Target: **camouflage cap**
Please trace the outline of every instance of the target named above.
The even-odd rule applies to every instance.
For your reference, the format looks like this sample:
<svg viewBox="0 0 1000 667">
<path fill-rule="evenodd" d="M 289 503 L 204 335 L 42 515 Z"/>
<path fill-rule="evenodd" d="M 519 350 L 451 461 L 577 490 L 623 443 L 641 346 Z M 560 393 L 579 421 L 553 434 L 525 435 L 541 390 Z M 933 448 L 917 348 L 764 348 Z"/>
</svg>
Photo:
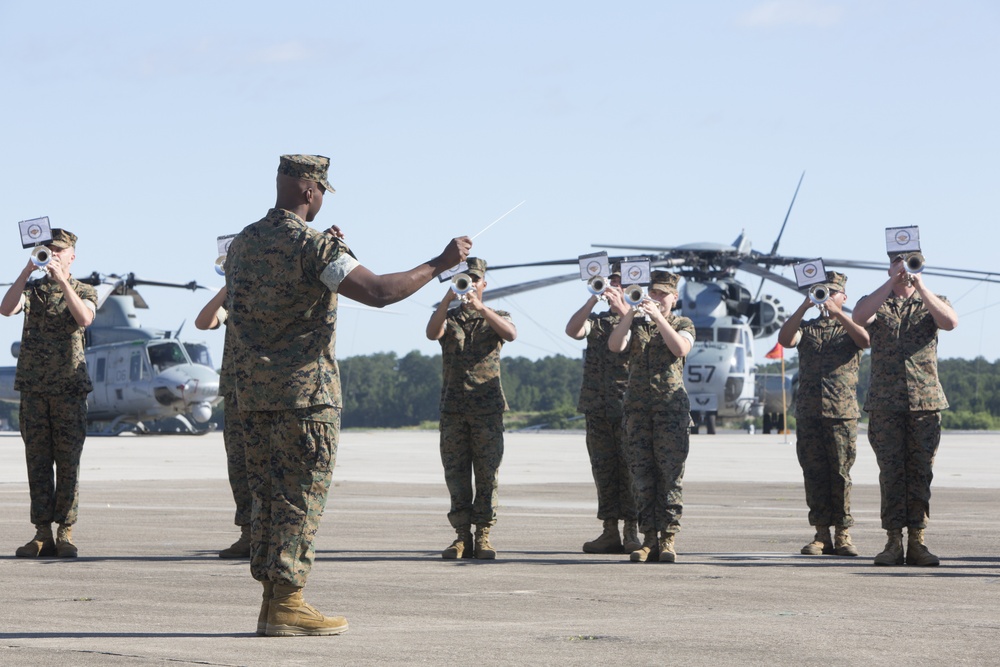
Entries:
<svg viewBox="0 0 1000 667">
<path fill-rule="evenodd" d="M 678 294 L 678 286 L 680 275 L 664 271 L 658 270 L 651 273 L 651 282 L 648 290 L 658 290 L 667 293 Z"/>
<path fill-rule="evenodd" d="M 323 186 L 327 192 L 334 193 L 334 189 L 328 182 L 328 170 L 330 163 L 330 159 L 324 156 L 314 155 L 281 155 L 277 173 L 291 177 L 316 182 Z"/>
<path fill-rule="evenodd" d="M 845 292 L 845 288 L 847 279 L 846 275 L 833 271 L 827 271 L 826 274 L 824 284 L 828 290 L 834 291 Z"/>
<path fill-rule="evenodd" d="M 617 277 L 621 280 L 621 266 L 619 262 L 615 262 L 610 265 L 610 273 L 609 277 Z"/>
<path fill-rule="evenodd" d="M 75 247 L 78 237 L 74 234 L 66 230 L 59 228 L 51 228 L 52 240 L 45 244 L 45 245 L 62 249 L 66 248 Z"/>
<path fill-rule="evenodd" d="M 487 265 L 486 261 L 482 259 L 474 257 L 470 257 L 466 260 L 468 268 L 466 272 L 471 276 L 477 277 L 481 279 L 485 276 Z"/>
</svg>

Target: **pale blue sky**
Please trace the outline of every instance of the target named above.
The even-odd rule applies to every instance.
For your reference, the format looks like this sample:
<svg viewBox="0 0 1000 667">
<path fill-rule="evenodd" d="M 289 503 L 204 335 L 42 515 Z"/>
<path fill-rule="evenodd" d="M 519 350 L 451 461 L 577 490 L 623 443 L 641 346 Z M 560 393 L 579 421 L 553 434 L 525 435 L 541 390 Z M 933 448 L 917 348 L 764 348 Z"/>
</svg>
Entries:
<svg viewBox="0 0 1000 667">
<path fill-rule="evenodd" d="M 331 156 L 335 196 L 328 199 L 315 225 L 339 224 L 362 263 L 378 273 L 406 269 L 436 254 L 455 234 L 474 234 L 523 199 L 526 204 L 477 239 L 473 253 L 497 264 L 575 257 L 598 243 L 675 244 L 731 241 L 745 228 L 758 250 L 771 248 L 801 172 L 807 173 L 779 251 L 789 254 L 882 261 L 885 226 L 918 225 L 929 265 L 986 269 L 997 266 L 1000 164 L 999 5 L 992 1 L 760 0 L 703 3 L 655 2 L 377 2 L 216 2 L 0 2 L 0 85 L 3 91 L 0 216 L 9 232 L 0 254 L 9 282 L 25 262 L 14 223 L 42 215 L 80 235 L 75 274 L 133 272 L 146 279 L 222 285 L 213 270 L 215 238 L 259 219 L 272 204 L 278 154 L 305 151 Z M 435 282 L 387 314 L 342 310 L 338 346 L 340 357 L 384 351 L 437 353 L 423 333 L 431 306 L 445 290 Z M 562 334 L 566 321 L 587 296 L 580 282 L 502 301 L 521 333 L 507 355 L 577 354 L 583 346 Z M 962 320 L 957 331 L 941 334 L 941 356 L 1000 358 L 1000 287 L 928 278 L 935 291 L 950 296 Z M 209 295 L 147 287 L 143 324 L 171 330 L 187 319 L 184 338 L 209 340 L 218 359 L 222 335 L 195 332 L 191 322 Z M 848 285 L 851 303 L 883 281 L 884 273 L 852 271 Z M 490 275 L 493 287 L 562 272 L 537 269 Z M 20 337 L 21 317 L 0 320 L 0 351 Z M 793 309 L 801 297 L 779 286 L 769 290 Z M 758 356 L 775 344 L 774 337 L 758 342 Z"/>
</svg>

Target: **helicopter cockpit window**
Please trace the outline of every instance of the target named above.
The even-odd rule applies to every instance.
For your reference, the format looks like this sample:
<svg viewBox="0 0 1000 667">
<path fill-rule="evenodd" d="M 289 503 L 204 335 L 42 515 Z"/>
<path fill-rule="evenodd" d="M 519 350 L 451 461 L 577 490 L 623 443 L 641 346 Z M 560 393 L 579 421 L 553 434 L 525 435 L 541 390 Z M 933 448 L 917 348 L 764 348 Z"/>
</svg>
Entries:
<svg viewBox="0 0 1000 667">
<path fill-rule="evenodd" d="M 710 327 L 696 327 L 696 335 L 695 340 L 699 342 L 710 342 L 714 341 L 714 330 Z"/>
<path fill-rule="evenodd" d="M 143 376 L 143 366 L 141 354 L 137 351 L 132 353 L 130 360 L 130 381 L 139 381 Z"/>
<path fill-rule="evenodd" d="M 189 362 L 179 344 L 175 342 L 167 342 L 154 345 L 149 345 L 147 349 L 154 372 L 158 373 L 170 367 L 187 363 Z"/>
<path fill-rule="evenodd" d="M 184 347 L 193 363 L 206 366 L 215 369 L 207 345 L 199 343 L 191 343 L 185 342 Z"/>
<path fill-rule="evenodd" d="M 717 339 L 719 342 L 732 343 L 737 343 L 739 340 L 739 330 L 735 328 L 727 328 L 719 327 L 717 334 Z"/>
<path fill-rule="evenodd" d="M 731 361 L 730 373 L 744 373 L 746 369 L 746 363 L 745 350 L 742 346 L 737 346 L 734 351 L 734 354 Z"/>
</svg>

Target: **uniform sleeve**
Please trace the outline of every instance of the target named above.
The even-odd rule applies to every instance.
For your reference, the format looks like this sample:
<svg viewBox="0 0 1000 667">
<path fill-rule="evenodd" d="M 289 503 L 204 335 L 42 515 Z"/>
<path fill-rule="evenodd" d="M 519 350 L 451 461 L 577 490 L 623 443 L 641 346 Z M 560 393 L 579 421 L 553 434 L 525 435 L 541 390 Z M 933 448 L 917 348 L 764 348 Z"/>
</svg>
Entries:
<svg viewBox="0 0 1000 667">
<path fill-rule="evenodd" d="M 305 274 L 321 282 L 332 292 L 337 292 L 341 283 L 349 273 L 360 265 L 348 247 L 339 239 L 325 233 L 313 231 L 309 240 L 306 245 L 303 266 Z"/>
</svg>

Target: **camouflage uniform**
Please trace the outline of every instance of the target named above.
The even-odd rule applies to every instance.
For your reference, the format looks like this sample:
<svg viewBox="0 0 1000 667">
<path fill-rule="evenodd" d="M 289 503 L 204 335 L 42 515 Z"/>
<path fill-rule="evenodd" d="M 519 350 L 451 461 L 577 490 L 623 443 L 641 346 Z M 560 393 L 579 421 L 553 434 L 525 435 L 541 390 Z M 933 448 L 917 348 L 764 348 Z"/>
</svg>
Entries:
<svg viewBox="0 0 1000 667">
<path fill-rule="evenodd" d="M 872 369 L 870 386 L 864 408 L 869 414 L 868 437 L 880 468 L 881 510 L 882 527 L 887 530 L 927 528 L 933 462 L 940 440 L 941 411 L 949 406 L 937 374 L 937 326 L 919 294 L 915 292 L 908 298 L 890 295 L 876 313 L 875 318 L 867 327 L 871 340 Z M 947 305 L 947 299 L 939 296 Z"/>
<path fill-rule="evenodd" d="M 287 210 L 271 209 L 265 218 L 245 228 L 233 241 L 228 254 L 226 276 L 230 299 L 229 326 L 236 343 L 232 348 L 232 374 L 245 434 L 247 477 L 252 496 L 251 545 L 251 572 L 256 580 L 303 587 L 313 562 L 315 537 L 326 502 L 337 451 L 342 401 L 339 373 L 334 354 L 338 285 L 358 263 L 341 239 L 312 229 L 300 218 Z"/>
<path fill-rule="evenodd" d="M 23 308 L 25 316 L 14 387 L 20 394 L 20 430 L 24 440 L 31 502 L 30 510 L 31 522 L 37 526 L 58 523 L 68 527 L 76 523 L 78 511 L 79 468 L 87 427 L 87 395 L 93 388 L 87 370 L 84 348 L 84 327 L 79 325 L 68 308 L 61 287 L 48 276 L 25 285 Z M 96 306 L 96 289 L 71 278 L 72 288 L 81 299 Z"/>
<path fill-rule="evenodd" d="M 802 323 L 800 328 L 798 389 L 796 396 L 797 437 L 796 450 L 803 473 L 810 525 L 850 527 L 854 522 L 850 512 L 851 470 L 856 458 L 857 421 L 859 414 L 856 392 L 860 360 L 863 352 L 848 334 L 842 324 L 832 317 L 822 317 Z"/>
<path fill-rule="evenodd" d="M 635 318 L 632 323 L 627 351 L 629 356 L 629 378 L 624 397 L 625 446 L 633 479 L 633 487 L 640 531 L 646 535 L 660 533 L 671 536 L 679 531 L 682 512 L 682 483 L 685 464 L 689 449 L 690 404 L 683 382 L 684 358 L 675 356 L 667 346 L 656 324 L 646 319 Z M 696 330 L 691 319 L 671 314 L 667 315 L 669 325 L 678 332 L 688 332 L 693 340 Z"/>
<path fill-rule="evenodd" d="M 623 445 L 622 430 L 622 399 L 628 380 L 628 354 L 610 352 L 607 339 L 622 317 L 610 310 L 599 314 L 591 314 L 588 319 L 587 346 L 584 357 L 583 379 L 577 408 L 586 417 L 586 443 L 598 496 L 597 518 L 603 520 L 635 520 L 636 516 L 631 477 Z"/>
<path fill-rule="evenodd" d="M 250 525 L 252 498 L 249 488 L 247 478 L 245 436 L 239 410 L 239 404 L 231 369 L 233 353 L 231 351 L 235 343 L 231 328 L 227 326 L 224 343 L 222 366 L 220 374 L 220 393 L 223 397 L 226 413 L 223 432 L 224 444 L 227 456 L 228 477 L 236 508 L 234 523 L 239 526 Z"/>
<path fill-rule="evenodd" d="M 463 306 L 451 310 L 446 318 L 444 335 L 440 339 L 443 363 L 443 378 L 441 398 L 440 451 L 451 502 L 448 518 L 454 528 L 466 528 L 472 524 L 489 527 L 496 523 L 498 472 L 503 454 L 503 414 L 508 408 L 501 384 L 500 369 L 500 351 L 504 341 L 479 313 Z M 495 314 L 510 321 L 509 313 L 497 309 Z M 475 477 L 475 494 L 473 490 L 473 473 Z"/>
</svg>

